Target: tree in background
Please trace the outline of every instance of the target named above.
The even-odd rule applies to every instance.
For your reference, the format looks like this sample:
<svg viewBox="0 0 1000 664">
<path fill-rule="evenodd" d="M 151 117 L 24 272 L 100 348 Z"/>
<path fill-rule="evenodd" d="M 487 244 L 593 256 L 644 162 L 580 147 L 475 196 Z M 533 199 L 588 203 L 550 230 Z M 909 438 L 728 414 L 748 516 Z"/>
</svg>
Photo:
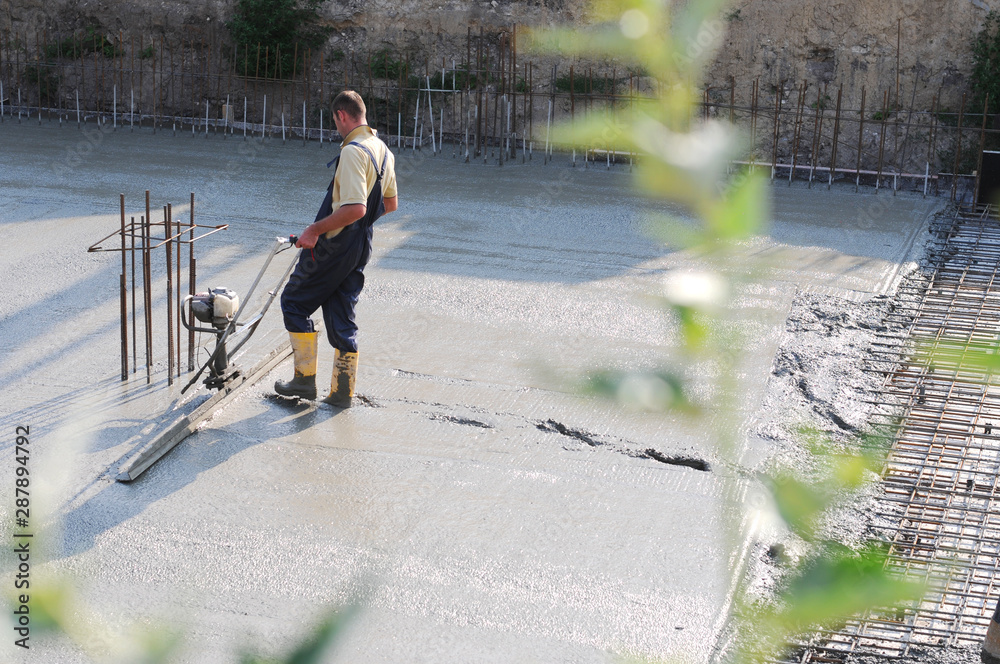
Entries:
<svg viewBox="0 0 1000 664">
<path fill-rule="evenodd" d="M 279 78 L 291 78 L 296 71 L 301 72 L 303 59 L 307 49 L 315 49 L 322 46 L 332 29 L 321 24 L 321 18 L 318 12 L 323 0 L 237 0 L 232 18 L 225 23 L 237 47 L 235 62 L 238 72 L 245 76 L 261 76 Z"/>
<path fill-rule="evenodd" d="M 986 15 L 982 28 L 973 41 L 973 67 L 970 78 L 972 93 L 970 110 L 978 115 L 983 112 L 988 96 L 990 109 L 996 109 L 1000 103 L 1000 11 L 992 10 Z"/>
</svg>

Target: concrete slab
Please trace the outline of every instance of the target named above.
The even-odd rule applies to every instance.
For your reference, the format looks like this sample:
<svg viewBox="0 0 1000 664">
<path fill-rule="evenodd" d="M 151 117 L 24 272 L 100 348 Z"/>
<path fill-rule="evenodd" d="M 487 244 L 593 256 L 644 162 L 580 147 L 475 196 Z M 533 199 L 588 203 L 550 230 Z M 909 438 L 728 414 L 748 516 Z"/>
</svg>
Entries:
<svg viewBox="0 0 1000 664">
<path fill-rule="evenodd" d="M 363 336 L 359 390 L 368 402 L 346 412 L 270 398 L 268 381 L 250 390 L 133 485 L 113 483 L 118 461 L 173 411 L 194 406 L 165 384 L 165 351 L 158 350 L 154 381 L 118 379 L 118 256 L 85 253 L 86 246 L 117 228 L 117 195 L 125 192 L 129 214 L 139 214 L 144 190 L 150 189 L 156 205 L 185 203 L 194 190 L 198 223 L 232 225 L 199 247 L 199 284 L 247 288 L 273 235 L 297 232 L 312 219 L 327 180 L 332 148 L 270 140 L 263 146 L 232 139 L 7 123 L 0 125 L 4 168 L 0 172 L 0 339 L 0 392 L 5 426 L 31 425 L 39 504 L 58 515 L 46 525 L 51 556 L 37 574 L 70 574 L 96 612 L 113 627 L 165 618 L 191 636 L 182 661 L 215 663 L 248 644 L 273 654 L 289 646 L 326 607 L 357 601 L 362 609 L 330 661 L 417 662 L 613 661 L 617 655 L 708 661 L 731 596 L 741 551 L 754 534 L 742 508 L 749 490 L 739 459 L 719 458 L 711 432 L 720 421 L 776 416 L 759 408 L 790 302 L 798 288 L 862 298 L 889 291 L 940 200 L 774 186 L 774 220 L 768 234 L 745 243 L 745 257 L 761 260 L 760 280 L 738 292 L 731 323 L 747 343 L 738 365 L 741 398 L 737 413 L 712 413 L 702 422 L 639 414 L 573 394 L 562 378 L 594 366 L 645 367 L 665 355 L 674 326 L 646 303 L 667 270 L 691 263 L 688 254 L 663 250 L 641 233 L 644 204 L 631 193 L 628 173 L 550 164 L 464 165 L 449 155 L 400 154 L 401 211 L 381 221 L 358 317 Z M 41 636 L 29 654 L 3 647 L 20 662 L 85 661 L 81 649 Z M 283 336 L 276 310 L 247 351 L 248 366 Z M 649 448 L 707 459 L 711 471 L 666 465 L 640 454 Z M 331 353 L 321 353 L 320 382 L 330 373 Z M 13 468 L 13 447 L 6 442 L 0 463 Z M 725 525 L 738 523 L 738 541 L 726 541 Z"/>
</svg>

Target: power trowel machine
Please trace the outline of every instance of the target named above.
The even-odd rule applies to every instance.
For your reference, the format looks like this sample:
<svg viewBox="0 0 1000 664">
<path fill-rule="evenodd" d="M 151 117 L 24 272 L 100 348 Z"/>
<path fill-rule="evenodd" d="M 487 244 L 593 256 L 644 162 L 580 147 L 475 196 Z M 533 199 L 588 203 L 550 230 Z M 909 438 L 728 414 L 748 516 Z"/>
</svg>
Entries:
<svg viewBox="0 0 1000 664">
<path fill-rule="evenodd" d="M 215 287 L 207 292 L 186 296 L 181 309 L 182 325 L 190 330 L 214 334 L 215 345 L 208 359 L 185 386 L 182 393 L 195 384 L 207 369 L 209 374 L 203 381 L 205 385 L 217 391 L 193 410 L 179 417 L 152 439 L 140 446 L 120 470 L 116 477 L 119 482 L 132 482 L 187 436 L 197 430 L 199 424 L 215 409 L 234 397 L 239 386 L 273 367 L 291 352 L 287 342 L 272 351 L 245 374 L 231 362 L 236 353 L 252 335 L 298 261 L 293 259 L 258 311 L 244 321 L 240 318 L 272 260 L 279 253 L 296 245 L 297 236 L 277 237 L 263 266 L 243 299 L 229 288 Z M 190 317 L 184 312 L 190 308 Z"/>
<path fill-rule="evenodd" d="M 274 256 L 286 249 L 294 247 L 298 238 L 293 235 L 286 238 L 277 237 L 265 262 L 242 302 L 237 292 L 225 287 L 214 287 L 210 291 L 186 296 L 181 307 L 181 321 L 185 328 L 198 332 L 214 334 L 216 338 L 216 345 L 209 358 L 183 389 L 182 393 L 192 386 L 208 368 L 209 374 L 203 382 L 208 388 L 221 390 L 241 374 L 239 368 L 231 363 L 231 359 L 252 335 L 295 265 L 296 261 L 291 261 L 278 283 L 268 293 L 268 297 L 261 309 L 245 322 L 241 321 L 240 317 Z M 203 327 L 192 323 L 184 313 L 188 307 L 196 320 L 213 327 Z"/>
</svg>

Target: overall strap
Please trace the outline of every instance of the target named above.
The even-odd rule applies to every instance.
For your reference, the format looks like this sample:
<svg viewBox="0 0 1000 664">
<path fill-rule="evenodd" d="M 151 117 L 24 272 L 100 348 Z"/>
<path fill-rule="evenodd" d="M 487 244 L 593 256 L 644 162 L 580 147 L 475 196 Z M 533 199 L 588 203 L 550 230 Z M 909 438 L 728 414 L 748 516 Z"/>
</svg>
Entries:
<svg viewBox="0 0 1000 664">
<path fill-rule="evenodd" d="M 353 141 L 347 144 L 359 147 L 369 156 L 376 171 L 377 178 L 380 182 L 384 175 L 387 157 L 387 154 L 383 156 L 382 166 L 380 167 L 376 160 L 374 155 L 371 150 L 362 144 L 356 141 Z"/>
</svg>

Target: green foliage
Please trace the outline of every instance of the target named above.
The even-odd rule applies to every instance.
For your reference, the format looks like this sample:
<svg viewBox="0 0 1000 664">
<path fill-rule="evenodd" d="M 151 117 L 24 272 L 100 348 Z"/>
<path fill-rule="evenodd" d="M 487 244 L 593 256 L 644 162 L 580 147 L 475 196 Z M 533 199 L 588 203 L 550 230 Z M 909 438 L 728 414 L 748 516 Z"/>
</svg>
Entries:
<svg viewBox="0 0 1000 664">
<path fill-rule="evenodd" d="M 439 89 L 452 90 L 450 89 L 463 90 L 468 85 L 470 89 L 475 89 L 479 83 L 480 79 L 475 73 L 467 71 L 465 65 L 460 65 L 454 70 L 447 70 L 442 74 L 441 70 L 437 71 L 430 76 L 430 87 L 433 89 Z M 485 72 L 482 79 L 484 85 L 492 82 L 496 82 L 497 79 Z M 426 84 L 426 80 L 422 79 L 420 87 L 422 87 Z"/>
<path fill-rule="evenodd" d="M 809 104 L 812 109 L 825 110 L 829 106 L 832 100 L 829 95 L 824 94 L 824 95 L 815 101 Z"/>
<path fill-rule="evenodd" d="M 653 298 L 675 322 L 670 365 L 633 372 L 595 371 L 588 378 L 589 391 L 614 397 L 627 407 L 688 415 L 714 413 L 717 453 L 723 458 L 736 458 L 740 418 L 717 415 L 738 412 L 737 366 L 744 344 L 726 332 L 733 287 L 752 278 L 753 268 L 739 248 L 751 236 L 761 234 L 770 215 L 767 180 L 741 171 L 730 175 L 730 162 L 739 156 L 738 139 L 729 123 L 699 118 L 703 74 L 723 36 L 719 32 L 724 0 L 666 4 L 657 0 L 605 0 L 594 7 L 595 27 L 585 30 L 556 29 L 532 34 L 533 47 L 573 56 L 628 62 L 654 79 L 654 93 L 624 107 L 593 113 L 556 133 L 563 146 L 604 146 L 638 155 L 636 182 L 639 191 L 655 202 L 683 206 L 687 217 L 662 215 L 653 219 L 653 235 L 688 252 L 693 267 L 670 271 L 664 280 L 663 296 Z M 893 577 L 885 571 L 885 551 L 874 545 L 853 551 L 825 538 L 822 526 L 827 515 L 874 475 L 884 453 L 880 445 L 860 442 L 870 452 L 855 458 L 826 453 L 819 436 L 804 433 L 818 462 L 815 471 L 805 478 L 800 471 L 782 470 L 768 478 L 775 515 L 807 551 L 789 564 L 775 598 L 762 607 L 738 602 L 743 645 L 729 660 L 744 663 L 770 661 L 781 654 L 791 638 L 810 628 L 835 625 L 860 610 L 889 605 L 918 596 L 923 587 Z M 699 364 L 715 373 L 714 385 L 708 395 L 695 400 L 683 377 Z M 734 514 L 727 523 L 731 547 L 737 542 L 741 519 Z M 582 76 L 571 84 L 575 92 L 586 92 Z M 569 90 L 569 77 L 561 77 L 556 87 Z M 815 105 L 823 109 L 831 99 L 826 95 Z"/>
<path fill-rule="evenodd" d="M 467 71 L 465 65 L 458 65 L 457 69 L 453 71 L 445 71 L 443 76 L 440 70 L 431 76 L 430 83 L 432 89 L 450 89 L 464 90 L 467 84 L 470 89 L 474 89 L 478 86 L 479 79 L 476 75 Z"/>
<path fill-rule="evenodd" d="M 792 533 L 810 545 L 807 555 L 788 571 L 777 590 L 775 601 L 764 607 L 744 607 L 744 618 L 754 625 L 754 639 L 744 645 L 744 659 L 753 661 L 755 653 L 780 651 L 790 637 L 812 629 L 837 627 L 847 617 L 872 608 L 896 606 L 902 601 L 919 599 L 925 589 L 925 584 L 896 578 L 886 573 L 887 550 L 883 544 L 870 543 L 856 551 L 821 535 L 820 522 L 833 507 L 844 502 L 878 473 L 885 453 L 883 442 L 891 436 L 887 433 L 862 437 L 855 445 L 865 451 L 856 457 L 837 457 L 816 431 L 806 431 L 801 434 L 810 444 L 813 459 L 818 460 L 818 467 L 811 477 L 805 478 L 800 470 L 787 469 L 777 473 L 770 479 L 771 491 L 777 510 Z"/>
<path fill-rule="evenodd" d="M 45 64 L 35 64 L 31 65 L 27 65 L 24 70 L 24 80 L 33 88 L 38 88 L 42 105 L 50 105 L 58 99 L 58 92 L 60 81 L 61 80 L 53 65 Z"/>
<path fill-rule="evenodd" d="M 695 408 L 687 393 L 683 378 L 664 370 L 641 373 L 631 373 L 608 371 L 593 371 L 587 378 L 582 390 L 586 393 L 617 399 L 631 409 L 653 412 L 675 411 L 693 414 Z"/>
<path fill-rule="evenodd" d="M 245 653 L 240 660 L 240 664 L 322 664 L 325 654 L 336 640 L 343 628 L 353 617 L 357 610 L 353 606 L 344 611 L 332 613 L 322 620 L 289 655 L 278 659 L 265 658 Z"/>
<path fill-rule="evenodd" d="M 973 68 L 970 78 L 972 93 L 970 109 L 981 114 L 988 95 L 991 108 L 1000 108 L 1000 11 L 992 10 L 985 17 L 982 28 L 975 38 L 972 45 L 973 59 Z"/>
<path fill-rule="evenodd" d="M 611 87 L 609 80 L 604 77 L 591 76 L 586 73 L 577 72 L 573 75 L 572 80 L 568 73 L 557 77 L 555 84 L 558 91 L 565 92 L 571 91 L 575 94 L 586 94 L 592 92 L 603 94 L 609 92 Z"/>
<path fill-rule="evenodd" d="M 83 32 L 74 34 L 62 40 L 47 46 L 45 50 L 45 56 L 47 60 L 52 61 L 58 58 L 78 59 L 95 52 L 107 58 L 112 58 L 123 53 L 103 33 L 98 34 L 96 27 L 89 27 Z"/>
<path fill-rule="evenodd" d="M 405 63 L 398 60 L 394 59 L 388 49 L 381 49 L 369 58 L 369 67 L 374 78 L 397 80 L 405 67 Z"/>
<path fill-rule="evenodd" d="M 152 44 L 148 45 L 140 51 L 139 56 L 140 60 L 144 60 L 152 58 L 154 54 L 154 48 Z"/>
<path fill-rule="evenodd" d="M 945 126 L 957 127 L 959 113 L 948 108 L 942 108 L 935 113 L 936 120 Z M 964 124 L 964 117 L 963 122 Z"/>
<path fill-rule="evenodd" d="M 31 618 L 32 636 L 54 633 L 61 633 L 75 643 L 91 662 L 127 662 L 131 664 L 167 664 L 184 660 L 183 653 L 187 648 L 182 635 L 161 625 L 136 623 L 121 630 L 111 628 L 77 596 L 70 581 L 66 580 L 39 582 L 32 581 Z M 298 644 L 285 654 L 277 657 L 266 657 L 245 651 L 237 660 L 242 664 L 321 664 L 344 628 L 358 613 L 357 605 L 350 605 L 341 610 L 329 612 L 299 640 Z M 8 604 L 15 604 L 15 597 L 8 597 Z M 101 647 L 100 651 L 91 649 Z"/>
<path fill-rule="evenodd" d="M 289 78 L 296 72 L 301 72 L 306 50 L 320 48 L 333 29 L 321 25 L 318 10 L 323 0 L 237 0 L 232 18 L 225 23 L 240 51 L 250 53 L 250 58 L 236 56 L 235 66 L 242 75 L 249 76 L 259 74 L 266 77 Z"/>
</svg>

